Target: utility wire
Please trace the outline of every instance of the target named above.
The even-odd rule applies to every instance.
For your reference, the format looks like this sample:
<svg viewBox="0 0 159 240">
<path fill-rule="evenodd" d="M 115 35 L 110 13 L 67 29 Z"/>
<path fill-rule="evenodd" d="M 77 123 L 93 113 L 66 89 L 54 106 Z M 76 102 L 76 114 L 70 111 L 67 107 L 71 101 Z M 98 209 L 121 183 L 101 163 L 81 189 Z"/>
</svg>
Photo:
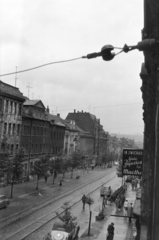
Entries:
<svg viewBox="0 0 159 240">
<path fill-rule="evenodd" d="M 96 109 L 97 108 L 115 107 L 128 106 L 132 105 L 136 105 L 143 104 L 142 102 L 140 103 L 135 103 L 121 104 L 111 105 L 97 106 L 92 107 Z M 70 109 L 59 109 L 60 112 L 66 111 L 70 111 L 74 108 Z M 81 109 L 84 110 L 89 108 L 87 107 L 88 108 L 84 107 L 78 107 L 78 109 Z"/>
<path fill-rule="evenodd" d="M 0 77 L 5 76 L 11 75 L 15 74 L 29 71 L 44 67 L 50 65 L 60 63 L 68 62 L 77 60 L 82 59 L 82 57 L 78 57 L 80 58 L 76 58 L 67 60 L 60 61 L 52 62 L 37 66 L 38 67 L 35 67 L 23 70 L 15 72 L 8 73 L 4 74 L 1 74 Z"/>
</svg>

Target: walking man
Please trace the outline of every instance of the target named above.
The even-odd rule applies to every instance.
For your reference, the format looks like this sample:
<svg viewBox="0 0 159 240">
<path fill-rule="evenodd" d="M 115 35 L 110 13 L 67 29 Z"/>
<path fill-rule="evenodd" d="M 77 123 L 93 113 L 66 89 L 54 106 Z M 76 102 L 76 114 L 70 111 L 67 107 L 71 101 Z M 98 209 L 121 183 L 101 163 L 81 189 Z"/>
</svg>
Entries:
<svg viewBox="0 0 159 240">
<path fill-rule="evenodd" d="M 131 202 L 129 206 L 128 204 L 128 207 L 127 214 L 129 218 L 129 222 L 131 222 L 131 220 L 133 213 L 133 204 Z"/>
<path fill-rule="evenodd" d="M 82 198 L 83 207 L 83 211 L 85 209 L 86 199 L 85 193 Z"/>
<path fill-rule="evenodd" d="M 128 206 L 128 201 L 127 199 L 124 203 L 124 215 L 127 216 Z"/>
<path fill-rule="evenodd" d="M 105 239 L 109 240 L 113 240 L 114 236 L 114 232 L 115 228 L 114 227 L 114 223 L 113 223 L 109 224 L 109 225 L 107 229 L 107 238 Z"/>
</svg>

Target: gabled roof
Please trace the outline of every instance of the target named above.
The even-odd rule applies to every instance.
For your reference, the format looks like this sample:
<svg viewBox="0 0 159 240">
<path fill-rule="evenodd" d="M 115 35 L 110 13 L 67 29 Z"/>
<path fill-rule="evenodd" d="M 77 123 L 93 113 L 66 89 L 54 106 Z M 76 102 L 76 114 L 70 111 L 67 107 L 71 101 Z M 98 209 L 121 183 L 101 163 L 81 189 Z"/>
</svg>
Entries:
<svg viewBox="0 0 159 240">
<path fill-rule="evenodd" d="M 25 99 L 23 95 L 19 90 L 19 88 L 13 86 L 5 83 L 0 80 L 0 93 L 2 94 L 6 94 L 10 96 L 12 98 L 16 97 L 17 98 L 22 99 L 20 100 L 25 101 Z"/>
<path fill-rule="evenodd" d="M 34 106 L 42 108 L 46 108 L 45 107 L 41 100 L 26 100 L 23 105 L 26 106 Z"/>
<path fill-rule="evenodd" d="M 48 120 L 51 121 L 53 120 L 54 121 L 54 125 L 55 123 L 56 125 L 65 127 L 65 125 L 63 123 L 63 119 L 58 116 L 50 114 L 49 112 L 45 112 L 46 115 Z"/>
</svg>

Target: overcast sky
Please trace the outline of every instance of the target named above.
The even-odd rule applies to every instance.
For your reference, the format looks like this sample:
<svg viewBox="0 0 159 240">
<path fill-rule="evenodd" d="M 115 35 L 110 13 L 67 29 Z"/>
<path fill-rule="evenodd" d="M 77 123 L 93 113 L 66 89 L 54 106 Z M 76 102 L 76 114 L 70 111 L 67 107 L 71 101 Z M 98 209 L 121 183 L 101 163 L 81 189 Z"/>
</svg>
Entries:
<svg viewBox="0 0 159 240">
<path fill-rule="evenodd" d="M 90 53 L 100 51 L 103 46 L 107 44 L 111 44 L 115 47 L 123 47 L 125 43 L 129 45 L 136 45 L 141 39 L 141 31 L 143 28 L 143 1 L 135 0 L 0 0 L 1 8 L 0 17 L 1 21 L 0 42 L 0 73 L 3 74 L 12 72 L 18 71 L 38 66 L 47 63 L 81 57 Z M 139 134 L 143 133 L 142 106 L 141 80 L 139 76 L 142 62 L 144 61 L 143 53 L 136 50 L 129 53 L 122 53 L 118 55 L 110 62 L 103 61 L 101 57 L 89 60 L 87 59 L 82 59 L 70 62 L 51 65 L 31 71 L 17 74 L 17 86 L 24 95 L 28 96 L 28 90 L 27 86 L 31 85 L 29 93 L 30 99 L 41 99 L 45 106 L 50 108 L 50 112 L 54 114 L 60 113 L 61 117 L 65 118 L 69 112 L 82 110 L 95 114 L 100 119 L 105 131 L 112 133 L 118 133 Z M 2 81 L 15 86 L 15 75 L 10 75 L 5 77 L 1 77 Z M 120 51 L 115 48 L 114 53 Z"/>
</svg>

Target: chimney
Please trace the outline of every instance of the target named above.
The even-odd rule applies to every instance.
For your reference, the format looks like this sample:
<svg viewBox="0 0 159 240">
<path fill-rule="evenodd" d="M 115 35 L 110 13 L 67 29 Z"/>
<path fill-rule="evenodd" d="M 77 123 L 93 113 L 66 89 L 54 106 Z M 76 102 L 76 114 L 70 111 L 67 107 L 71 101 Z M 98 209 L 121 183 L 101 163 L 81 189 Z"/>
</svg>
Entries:
<svg viewBox="0 0 159 240">
<path fill-rule="evenodd" d="M 74 113 L 76 113 L 76 109 L 74 109 Z"/>
<path fill-rule="evenodd" d="M 46 110 L 49 114 L 49 107 L 48 105 Z"/>
<path fill-rule="evenodd" d="M 60 117 L 60 114 L 58 112 L 57 117 Z"/>
</svg>

